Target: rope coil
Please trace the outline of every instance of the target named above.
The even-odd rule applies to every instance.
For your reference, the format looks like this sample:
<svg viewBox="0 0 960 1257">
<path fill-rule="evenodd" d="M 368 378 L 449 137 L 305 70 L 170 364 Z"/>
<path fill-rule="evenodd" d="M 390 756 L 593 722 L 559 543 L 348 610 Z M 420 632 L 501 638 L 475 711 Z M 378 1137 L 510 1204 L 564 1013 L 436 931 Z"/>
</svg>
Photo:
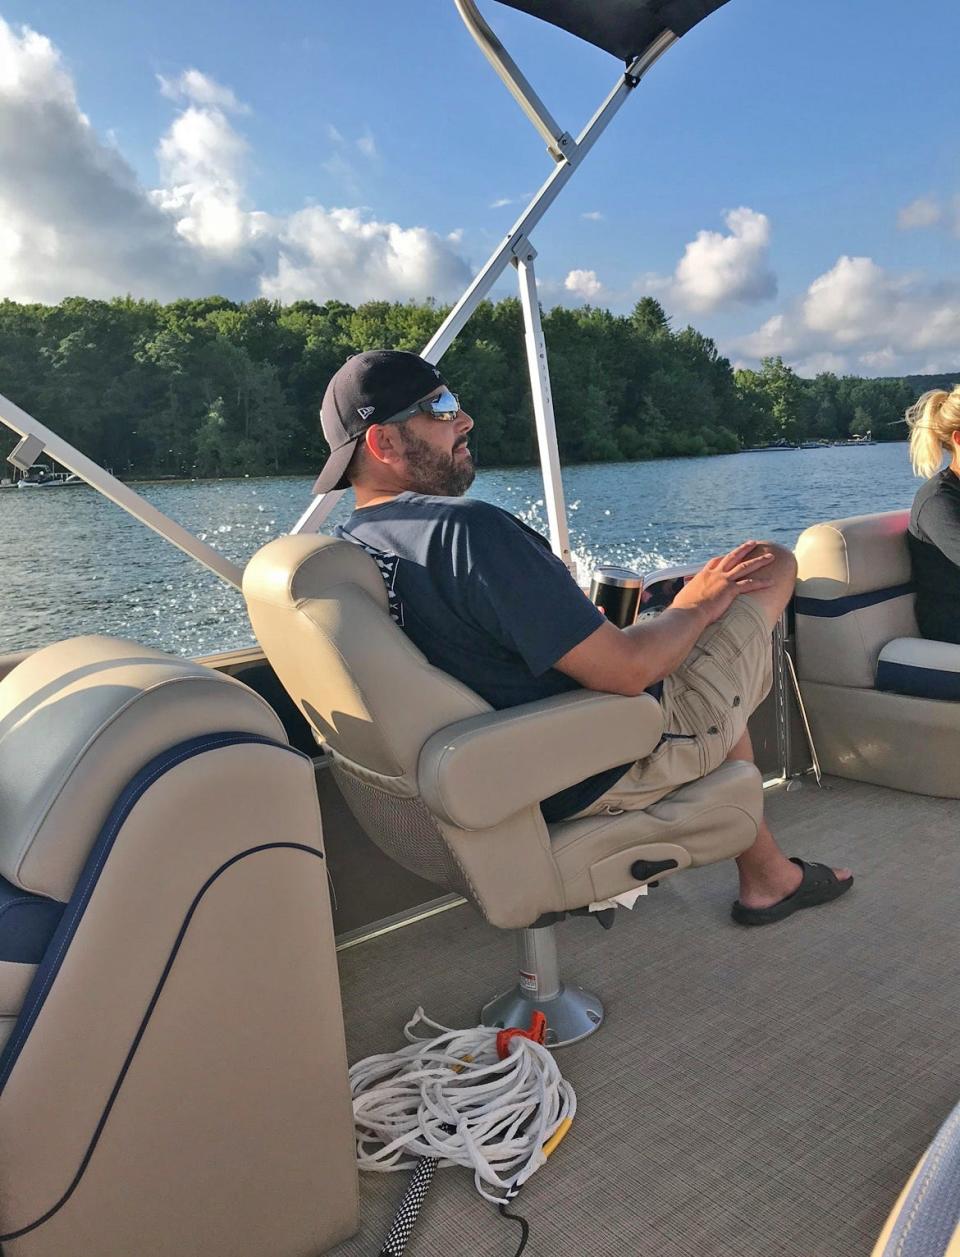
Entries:
<svg viewBox="0 0 960 1257">
<path fill-rule="evenodd" d="M 423 1158 L 430 1158 L 439 1167 L 457 1165 L 472 1169 L 477 1192 L 497 1206 L 511 1199 L 542 1164 L 569 1128 L 576 1111 L 576 1095 L 571 1085 L 561 1076 L 550 1050 L 526 1038 L 511 1039 L 505 1059 L 498 1058 L 496 1047 L 497 1030 L 480 1027 L 458 1031 L 436 1023 L 419 1008 L 403 1030 L 408 1045 L 396 1052 L 366 1057 L 350 1069 L 359 1168 L 370 1171 L 391 1172 L 415 1169 Z M 428 1038 L 422 1030 L 435 1032 Z"/>
</svg>

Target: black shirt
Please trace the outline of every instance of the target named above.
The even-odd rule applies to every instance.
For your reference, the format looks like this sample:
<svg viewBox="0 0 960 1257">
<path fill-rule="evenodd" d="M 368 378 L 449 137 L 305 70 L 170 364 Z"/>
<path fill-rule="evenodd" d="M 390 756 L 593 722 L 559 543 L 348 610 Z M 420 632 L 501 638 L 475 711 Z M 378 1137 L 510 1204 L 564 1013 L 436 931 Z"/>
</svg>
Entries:
<svg viewBox="0 0 960 1257">
<path fill-rule="evenodd" d="M 334 534 L 363 546 L 375 558 L 386 583 L 391 616 L 433 665 L 458 679 L 498 710 L 582 688 L 574 679 L 553 668 L 554 663 L 603 624 L 603 616 L 579 588 L 564 564 L 553 554 L 545 538 L 502 509 L 477 499 L 438 497 L 405 492 L 388 502 L 357 510 Z M 571 816 L 596 800 L 619 779 L 630 765 L 624 765 L 596 774 L 542 802 L 541 809 L 548 822 Z"/>
<path fill-rule="evenodd" d="M 927 638 L 960 644 L 960 480 L 948 466 L 927 481 L 918 491 L 913 503 L 907 537 L 916 589 L 916 615 L 921 634 Z"/>
</svg>

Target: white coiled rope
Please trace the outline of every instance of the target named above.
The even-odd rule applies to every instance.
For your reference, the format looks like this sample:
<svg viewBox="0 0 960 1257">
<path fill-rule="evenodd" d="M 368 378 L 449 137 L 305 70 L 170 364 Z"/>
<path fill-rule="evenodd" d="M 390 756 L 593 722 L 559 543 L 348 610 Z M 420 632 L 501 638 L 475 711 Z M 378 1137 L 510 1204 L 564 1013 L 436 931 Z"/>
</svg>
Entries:
<svg viewBox="0 0 960 1257">
<path fill-rule="evenodd" d="M 388 1172 L 414 1169 L 423 1157 L 436 1159 L 439 1166 L 458 1165 L 473 1169 L 476 1189 L 495 1205 L 511 1198 L 547 1158 L 543 1148 L 576 1114 L 576 1095 L 571 1085 L 561 1075 L 549 1049 L 519 1036 L 510 1040 L 507 1057 L 500 1061 L 496 1048 L 497 1030 L 481 1027 L 465 1030 L 450 1029 L 430 1020 L 419 1007 L 403 1030 L 409 1045 L 396 1052 L 368 1057 L 350 1068 L 358 1163 L 362 1170 Z M 423 1037 L 422 1028 L 435 1032 L 435 1038 Z"/>
</svg>

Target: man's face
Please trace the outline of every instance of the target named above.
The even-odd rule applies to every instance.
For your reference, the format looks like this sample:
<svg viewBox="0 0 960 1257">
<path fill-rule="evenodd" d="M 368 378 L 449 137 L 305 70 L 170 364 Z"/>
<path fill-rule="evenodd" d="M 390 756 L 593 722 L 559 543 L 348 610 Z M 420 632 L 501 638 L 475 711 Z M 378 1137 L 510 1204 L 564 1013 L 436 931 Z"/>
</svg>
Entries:
<svg viewBox="0 0 960 1257">
<path fill-rule="evenodd" d="M 447 496 L 462 496 L 473 482 L 476 472 L 467 443 L 469 433 L 473 426 L 473 420 L 461 408 L 453 420 L 443 421 L 419 414 L 397 426 L 402 446 L 403 463 L 401 470 L 409 490 L 426 495 Z"/>
</svg>

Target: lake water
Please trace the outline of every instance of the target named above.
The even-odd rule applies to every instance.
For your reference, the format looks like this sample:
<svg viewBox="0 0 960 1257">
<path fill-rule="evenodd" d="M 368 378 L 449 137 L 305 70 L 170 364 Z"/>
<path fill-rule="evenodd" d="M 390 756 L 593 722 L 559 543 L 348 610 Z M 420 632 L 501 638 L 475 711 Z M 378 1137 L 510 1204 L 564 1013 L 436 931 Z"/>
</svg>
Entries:
<svg viewBox="0 0 960 1257">
<path fill-rule="evenodd" d="M 705 560 L 747 538 L 770 539 L 791 546 L 809 523 L 843 516 L 908 507 L 919 483 L 911 474 L 905 443 L 863 447 L 836 447 L 642 463 L 594 464 L 565 468 L 564 480 L 572 542 L 584 584 L 597 563 L 623 564 L 642 571 Z M 68 636 L 98 631 L 123 636 L 178 654 L 197 655 L 249 645 L 253 641 L 240 594 L 87 487 L 62 489 L 0 492 L 0 653 L 40 645 Z M 290 529 L 309 501 L 310 477 L 141 484 L 134 487 L 160 509 L 242 566 L 264 542 Z M 516 514 L 546 534 L 542 483 L 538 469 L 481 470 L 471 492 Z M 349 495 L 338 506 L 331 523 L 347 515 Z"/>
</svg>

